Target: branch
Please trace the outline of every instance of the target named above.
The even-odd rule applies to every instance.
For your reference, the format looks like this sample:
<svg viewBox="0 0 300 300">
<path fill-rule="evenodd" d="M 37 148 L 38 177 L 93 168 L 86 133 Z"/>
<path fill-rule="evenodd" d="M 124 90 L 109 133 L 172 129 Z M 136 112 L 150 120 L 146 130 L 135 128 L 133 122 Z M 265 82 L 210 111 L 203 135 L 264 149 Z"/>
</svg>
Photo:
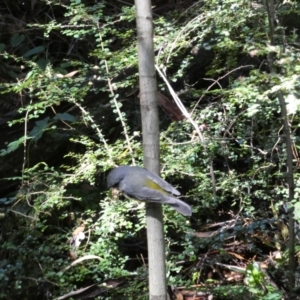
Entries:
<svg viewBox="0 0 300 300">
<path fill-rule="evenodd" d="M 295 224 L 294 217 L 294 209 L 292 205 L 292 201 L 294 200 L 294 189 L 295 187 L 293 169 L 293 158 L 292 147 L 291 134 L 285 100 L 283 94 L 281 90 L 277 91 L 277 95 L 281 109 L 281 115 L 284 131 L 285 137 L 287 158 L 286 159 L 287 166 L 286 179 L 288 186 L 290 207 L 288 212 L 289 216 L 289 283 L 290 291 L 294 290 L 295 284 L 295 272 L 296 268 L 295 253 L 295 232 L 294 228 Z M 269 25 L 269 35 L 271 46 L 274 46 L 275 40 L 275 11 L 274 0 L 265 0 L 268 17 Z M 270 52 L 268 56 L 268 63 L 271 75 L 275 76 L 276 72 L 274 66 L 274 53 Z"/>
<path fill-rule="evenodd" d="M 204 138 L 197 124 L 192 118 L 191 116 L 186 109 L 168 81 L 162 72 L 156 64 L 155 67 L 159 74 L 163 79 L 167 86 L 172 96 L 178 107 L 181 111 L 182 113 L 192 125 L 197 133 L 200 142 L 206 150 L 206 146 Z M 210 173 L 212 185 L 213 193 L 214 198 L 216 198 L 216 182 L 214 173 L 213 164 L 212 160 L 210 158 Z"/>
<path fill-rule="evenodd" d="M 135 160 L 133 154 L 133 150 L 125 122 L 122 114 L 117 101 L 115 93 L 114 93 L 111 81 L 111 79 L 109 76 L 109 70 L 107 60 L 104 60 L 107 76 L 107 80 L 108 86 L 114 102 L 115 108 L 117 112 L 123 128 L 124 133 L 128 147 L 129 151 L 131 155 L 133 165 L 135 165 Z M 99 31 L 99 36 L 101 43 L 101 47 L 104 52 L 104 47 L 103 43 L 102 36 Z M 99 24 L 97 23 L 98 30 L 100 31 Z"/>
</svg>

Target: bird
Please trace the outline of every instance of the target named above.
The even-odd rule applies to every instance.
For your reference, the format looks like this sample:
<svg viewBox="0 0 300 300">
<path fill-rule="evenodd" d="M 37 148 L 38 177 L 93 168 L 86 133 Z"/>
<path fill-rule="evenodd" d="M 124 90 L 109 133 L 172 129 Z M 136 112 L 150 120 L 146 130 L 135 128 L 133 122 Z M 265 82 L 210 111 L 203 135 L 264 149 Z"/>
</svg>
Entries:
<svg viewBox="0 0 300 300">
<path fill-rule="evenodd" d="M 180 192 L 176 189 L 173 186 L 157 175 L 146 169 L 141 167 L 124 165 L 115 168 L 108 174 L 107 183 L 108 188 L 116 188 L 127 196 L 138 200 L 147 201 L 169 205 L 184 216 L 192 216 L 192 208 L 188 204 L 172 195 L 180 196 Z"/>
</svg>

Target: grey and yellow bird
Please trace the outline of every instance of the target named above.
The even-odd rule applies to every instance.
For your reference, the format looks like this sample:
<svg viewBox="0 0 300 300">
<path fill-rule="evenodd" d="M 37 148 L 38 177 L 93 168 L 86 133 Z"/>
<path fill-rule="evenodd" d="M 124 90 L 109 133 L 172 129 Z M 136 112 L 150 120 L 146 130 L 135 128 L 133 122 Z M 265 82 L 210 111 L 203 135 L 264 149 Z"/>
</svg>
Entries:
<svg viewBox="0 0 300 300">
<path fill-rule="evenodd" d="M 109 188 L 114 187 L 121 191 L 126 195 L 135 199 L 159 203 L 168 205 L 172 207 L 180 213 L 186 216 L 191 216 L 192 212 L 192 208 L 186 203 L 174 197 L 173 195 L 179 196 L 180 192 L 167 182 L 157 175 L 144 168 L 135 166 L 121 166 L 112 170 L 109 174 L 107 180 L 107 184 Z"/>
</svg>

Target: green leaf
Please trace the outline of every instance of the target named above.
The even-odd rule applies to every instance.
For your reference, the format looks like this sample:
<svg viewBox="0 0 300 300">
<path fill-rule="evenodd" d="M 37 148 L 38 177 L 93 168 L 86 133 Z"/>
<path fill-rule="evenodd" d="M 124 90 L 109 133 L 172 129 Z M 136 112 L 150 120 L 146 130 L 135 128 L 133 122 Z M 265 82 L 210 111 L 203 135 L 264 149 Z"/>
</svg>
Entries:
<svg viewBox="0 0 300 300">
<path fill-rule="evenodd" d="M 6 45 L 1 43 L 0 44 L 0 52 L 1 52 L 5 49 Z"/>
<path fill-rule="evenodd" d="M 6 197 L 4 198 L 0 198 L 0 203 L 6 205 L 10 204 L 11 203 L 15 200 L 15 197 Z"/>
<path fill-rule="evenodd" d="M 23 136 L 17 140 L 12 142 L 8 144 L 7 150 L 2 149 L 0 153 L 0 156 L 3 156 L 18 149 L 19 146 L 24 143 L 25 137 Z"/>
<path fill-rule="evenodd" d="M 47 65 L 49 62 L 49 60 L 42 58 L 41 58 L 37 60 L 36 63 L 39 67 L 40 69 L 45 70 Z"/>
<path fill-rule="evenodd" d="M 47 127 L 49 119 L 49 117 L 47 117 L 42 120 L 40 120 L 35 122 L 36 126 L 31 130 L 29 134 L 36 142 L 41 138 L 43 133 Z"/>
<path fill-rule="evenodd" d="M 296 203 L 295 204 L 294 209 L 294 213 L 295 219 L 299 221 L 300 219 L 300 203 L 298 202 Z"/>
<path fill-rule="evenodd" d="M 253 116 L 254 115 L 261 110 L 261 105 L 259 104 L 253 104 L 247 109 L 247 113 L 249 117 Z"/>
<path fill-rule="evenodd" d="M 16 47 L 21 44 L 24 40 L 25 39 L 25 35 L 21 34 L 22 35 L 16 34 L 14 34 L 11 38 L 10 43 L 12 47 Z"/>
<path fill-rule="evenodd" d="M 52 119 L 57 120 L 62 120 L 71 122 L 75 122 L 76 121 L 75 117 L 68 113 L 59 113 Z"/>
<path fill-rule="evenodd" d="M 40 46 L 36 47 L 26 52 L 26 53 L 22 56 L 26 58 L 33 55 L 40 53 L 44 51 L 44 46 Z"/>
</svg>

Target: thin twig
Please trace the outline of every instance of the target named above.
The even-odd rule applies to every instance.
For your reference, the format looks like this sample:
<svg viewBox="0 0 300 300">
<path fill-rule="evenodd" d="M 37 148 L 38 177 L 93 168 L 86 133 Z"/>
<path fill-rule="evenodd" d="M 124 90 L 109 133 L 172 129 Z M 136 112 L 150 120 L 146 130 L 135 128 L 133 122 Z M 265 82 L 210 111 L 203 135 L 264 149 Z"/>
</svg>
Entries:
<svg viewBox="0 0 300 300">
<path fill-rule="evenodd" d="M 32 220 L 34 220 L 36 219 L 30 216 L 28 216 L 17 211 L 10 209 L 10 211 L 16 214 L 23 216 L 23 217 L 28 218 Z"/>
<path fill-rule="evenodd" d="M 22 185 L 24 182 L 24 175 L 26 162 L 27 148 L 27 138 L 28 124 L 27 126 L 28 120 L 29 110 L 26 110 L 26 112 L 24 122 L 24 143 L 23 141 L 24 149 L 23 156 L 22 173 Z M 32 100 L 31 98 L 30 104 L 32 104 Z"/>
<path fill-rule="evenodd" d="M 105 139 L 105 138 L 102 133 L 98 126 L 90 115 L 79 103 L 74 100 L 73 102 L 82 112 L 94 126 L 98 134 L 99 139 L 102 141 L 106 149 L 110 160 L 113 161 L 112 157 L 111 152 Z"/>
<path fill-rule="evenodd" d="M 181 111 L 182 113 L 192 125 L 195 129 L 198 135 L 199 140 L 203 147 L 206 149 L 206 144 L 203 136 L 198 126 L 186 109 L 168 81 L 162 72 L 158 67 L 156 64 L 155 67 L 158 72 L 163 79 L 169 90 L 174 100 Z M 216 184 L 214 172 L 212 159 L 210 159 L 209 162 L 211 180 L 214 199 L 216 199 Z"/>
<path fill-rule="evenodd" d="M 105 67 L 107 75 L 107 80 L 108 86 L 114 102 L 115 108 L 116 109 L 123 128 L 124 133 L 128 147 L 130 154 L 131 154 L 132 164 L 135 165 L 135 159 L 133 155 L 133 148 L 132 148 L 126 124 L 123 117 L 116 98 L 114 91 L 112 86 L 111 79 L 109 76 L 110 74 L 108 66 L 107 60 L 104 60 Z M 101 43 L 101 47 L 103 51 L 105 50 L 104 48 L 102 36 L 100 32 L 99 24 L 97 24 L 97 25 L 99 32 L 99 36 Z"/>
<path fill-rule="evenodd" d="M 198 19 L 199 19 L 203 18 L 202 22 L 203 21 L 205 20 L 204 15 L 200 14 L 194 18 L 183 27 L 179 32 L 177 36 L 173 42 L 170 48 L 169 53 L 166 60 L 166 66 L 170 60 L 171 54 L 173 54 L 173 50 L 177 44 L 177 42 L 183 32 L 187 29 L 189 25 Z M 199 20 L 198 26 L 199 25 L 201 24 Z M 193 27 L 191 30 L 196 28 Z M 158 62 L 158 57 L 157 60 Z"/>
<path fill-rule="evenodd" d="M 228 76 L 230 74 L 240 69 L 244 68 L 253 67 L 253 65 L 244 65 L 246 66 L 241 66 L 234 69 L 230 71 L 224 75 L 220 77 L 216 80 L 207 78 L 202 78 L 205 80 L 212 80 L 213 82 L 206 90 L 207 93 L 215 84 L 218 84 L 220 86 L 221 90 L 222 88 L 219 82 L 221 80 Z M 197 107 L 205 95 L 204 93 L 199 99 L 195 105 L 191 112 L 191 114 L 192 116 L 194 112 Z"/>
</svg>

